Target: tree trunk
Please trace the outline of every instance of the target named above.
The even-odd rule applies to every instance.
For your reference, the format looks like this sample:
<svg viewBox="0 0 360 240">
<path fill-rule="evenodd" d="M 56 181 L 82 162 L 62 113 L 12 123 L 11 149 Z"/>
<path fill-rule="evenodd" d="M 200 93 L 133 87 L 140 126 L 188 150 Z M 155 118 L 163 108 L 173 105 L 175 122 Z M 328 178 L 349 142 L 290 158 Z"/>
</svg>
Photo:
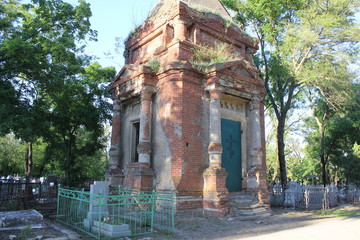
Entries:
<svg viewBox="0 0 360 240">
<path fill-rule="evenodd" d="M 280 178 L 282 187 L 285 191 L 287 184 L 287 173 L 285 155 L 285 144 L 284 140 L 285 128 L 285 118 L 282 118 L 278 119 L 277 135 L 278 151 L 278 157 L 280 172 Z"/>
<path fill-rule="evenodd" d="M 25 164 L 25 175 L 27 184 L 29 182 L 30 182 L 31 175 L 32 171 L 32 167 L 33 163 L 32 159 L 33 151 L 32 146 L 32 142 L 28 142 L 27 145 L 26 159 Z"/>
<path fill-rule="evenodd" d="M 72 185 L 71 174 L 72 174 L 71 171 L 74 160 L 73 148 L 75 140 L 73 135 L 70 135 L 69 140 L 67 141 L 65 141 L 66 150 L 67 150 L 66 162 L 65 181 L 67 186 L 68 186 Z"/>
<path fill-rule="evenodd" d="M 67 186 L 70 186 L 70 168 L 71 164 L 70 164 L 72 160 L 71 159 L 71 144 L 70 144 L 66 146 L 67 148 L 66 164 L 65 177 L 65 182 Z"/>
<path fill-rule="evenodd" d="M 321 167 L 322 177 L 322 181 L 324 186 L 328 185 L 327 184 L 327 180 L 326 167 L 326 161 L 324 156 L 322 155 L 320 158 Z"/>
<path fill-rule="evenodd" d="M 33 153 L 32 142 L 28 142 L 27 145 L 26 157 L 25 164 L 25 175 L 26 179 L 25 190 L 25 194 L 26 195 L 22 196 L 23 206 L 24 209 L 28 209 L 28 201 L 34 200 L 32 189 L 32 187 L 30 184 L 32 170 L 33 158 L 32 160 Z"/>
<path fill-rule="evenodd" d="M 320 122 L 320 121 L 317 117 L 316 119 L 318 124 L 320 136 L 320 161 L 321 167 L 322 181 L 324 186 L 328 185 L 327 184 L 326 164 L 325 153 L 325 136 L 324 123 Z M 325 118 L 326 117 L 322 118 L 325 119 Z"/>
</svg>

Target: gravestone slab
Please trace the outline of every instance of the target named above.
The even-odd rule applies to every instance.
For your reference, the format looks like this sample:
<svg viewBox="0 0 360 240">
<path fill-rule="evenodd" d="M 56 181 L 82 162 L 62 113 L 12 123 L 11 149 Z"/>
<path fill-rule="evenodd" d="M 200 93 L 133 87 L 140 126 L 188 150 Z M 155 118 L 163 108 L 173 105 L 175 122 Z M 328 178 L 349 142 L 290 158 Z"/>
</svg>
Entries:
<svg viewBox="0 0 360 240">
<path fill-rule="evenodd" d="M 0 228 L 11 227 L 34 224 L 39 224 L 43 221 L 43 217 L 40 213 L 35 210 L 21 210 L 21 211 L 1 212 L 0 213 Z"/>
</svg>

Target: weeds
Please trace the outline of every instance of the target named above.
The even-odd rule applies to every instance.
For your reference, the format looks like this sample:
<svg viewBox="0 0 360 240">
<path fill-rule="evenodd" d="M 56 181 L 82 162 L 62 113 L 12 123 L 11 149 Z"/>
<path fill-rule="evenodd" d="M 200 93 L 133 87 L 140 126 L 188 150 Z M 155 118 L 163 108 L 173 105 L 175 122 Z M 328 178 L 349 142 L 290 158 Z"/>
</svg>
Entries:
<svg viewBox="0 0 360 240">
<path fill-rule="evenodd" d="M 197 231 L 200 227 L 201 226 L 197 223 L 198 224 L 195 224 L 191 227 L 192 231 Z"/>
<path fill-rule="evenodd" d="M 31 228 L 29 224 L 28 226 L 27 226 L 21 230 L 20 235 L 20 239 L 28 239 L 30 235 L 31 231 Z"/>
<path fill-rule="evenodd" d="M 192 62 L 191 60 L 191 64 L 201 72 L 205 72 L 206 68 L 213 64 L 218 63 L 230 61 L 236 59 L 235 55 L 230 51 L 230 45 L 226 43 L 220 43 L 218 44 L 217 44 L 213 47 L 203 44 L 198 46 L 198 47 L 193 49 L 194 51 L 194 56 Z"/>
<path fill-rule="evenodd" d="M 146 65 L 147 66 L 149 66 L 154 73 L 158 73 L 160 68 L 160 63 L 158 59 L 157 58 L 153 58 L 153 59 L 149 61 Z"/>
</svg>

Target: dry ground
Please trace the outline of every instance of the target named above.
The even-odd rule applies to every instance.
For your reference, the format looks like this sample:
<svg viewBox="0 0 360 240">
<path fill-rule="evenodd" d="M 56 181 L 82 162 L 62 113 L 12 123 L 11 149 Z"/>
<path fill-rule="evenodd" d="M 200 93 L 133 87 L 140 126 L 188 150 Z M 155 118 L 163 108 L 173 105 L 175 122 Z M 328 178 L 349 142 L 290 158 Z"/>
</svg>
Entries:
<svg viewBox="0 0 360 240">
<path fill-rule="evenodd" d="M 346 216 L 353 215 L 360 215 L 360 207 L 347 207 L 337 208 L 340 210 L 335 212 L 335 216 L 332 212 L 326 212 L 327 215 L 322 214 L 318 211 L 301 211 L 278 209 L 273 210 L 272 216 L 264 218 L 248 221 L 244 221 L 234 218 L 226 218 L 222 219 L 214 218 L 187 217 L 177 218 L 176 223 L 176 229 L 175 233 L 167 235 L 163 233 L 155 235 L 153 239 L 192 239 L 196 240 L 207 239 L 228 240 L 248 237 L 294 228 L 300 227 L 324 221 L 330 221 L 336 218 L 340 215 Z"/>
<path fill-rule="evenodd" d="M 197 240 L 208 239 L 227 240 L 243 238 L 279 231 L 287 229 L 295 228 L 325 221 L 329 221 L 342 216 L 360 215 L 360 207 L 353 207 L 348 206 L 344 207 L 340 207 L 334 211 L 327 211 L 321 214 L 319 211 L 301 211 L 278 209 L 274 209 L 272 216 L 248 221 L 241 221 L 240 219 L 228 217 L 222 219 L 211 217 L 201 217 L 192 215 L 176 217 L 175 226 L 176 229 L 174 233 L 164 231 L 158 231 L 153 234 L 131 239 L 157 239 L 161 240 L 174 239 L 185 240 L 192 239 Z M 25 238 L 24 234 L 24 230 L 10 231 L 0 231 L 0 239 L 9 239 L 9 234 L 13 234 L 24 237 L 21 239 L 28 239 L 40 235 L 44 236 L 44 239 L 54 239 L 58 238 L 67 239 L 94 239 L 59 224 L 53 221 L 48 220 L 44 222 L 49 226 L 44 229 L 32 229 Z"/>
</svg>

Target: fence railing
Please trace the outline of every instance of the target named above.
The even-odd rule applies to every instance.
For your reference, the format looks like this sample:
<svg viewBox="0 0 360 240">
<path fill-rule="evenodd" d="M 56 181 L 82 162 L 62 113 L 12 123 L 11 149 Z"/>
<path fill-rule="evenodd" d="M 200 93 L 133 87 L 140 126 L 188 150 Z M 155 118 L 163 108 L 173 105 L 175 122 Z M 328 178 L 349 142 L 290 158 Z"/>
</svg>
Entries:
<svg viewBox="0 0 360 240">
<path fill-rule="evenodd" d="M 346 201 L 351 204 L 355 205 L 359 205 L 360 203 L 360 189 L 354 188 L 347 190 L 346 199 Z"/>
<path fill-rule="evenodd" d="M 327 209 L 332 208 L 338 206 L 341 202 L 345 203 L 354 204 L 354 205 L 359 204 L 360 196 L 360 192 L 357 188 L 344 191 L 341 194 L 336 186 L 323 186 L 301 185 L 295 184 L 290 186 L 284 191 L 280 185 L 276 185 L 271 187 L 270 196 L 270 205 L 273 207 L 287 207 L 297 209 L 305 209 L 310 210 L 323 209 Z"/>
<path fill-rule="evenodd" d="M 137 236 L 154 232 L 154 227 L 172 231 L 174 230 L 174 192 L 154 192 L 128 191 L 122 190 L 110 193 L 107 196 L 91 194 L 88 192 L 59 188 L 58 195 L 58 199 L 57 220 L 62 223 L 68 225 L 86 233 L 98 239 L 109 239 L 130 236 Z"/>
<path fill-rule="evenodd" d="M 56 203 L 57 197 L 57 185 L 52 185 L 48 183 L 0 183 L 0 207 L 6 209 L 14 209 L 12 210 L 30 208 L 50 203 Z"/>
</svg>

